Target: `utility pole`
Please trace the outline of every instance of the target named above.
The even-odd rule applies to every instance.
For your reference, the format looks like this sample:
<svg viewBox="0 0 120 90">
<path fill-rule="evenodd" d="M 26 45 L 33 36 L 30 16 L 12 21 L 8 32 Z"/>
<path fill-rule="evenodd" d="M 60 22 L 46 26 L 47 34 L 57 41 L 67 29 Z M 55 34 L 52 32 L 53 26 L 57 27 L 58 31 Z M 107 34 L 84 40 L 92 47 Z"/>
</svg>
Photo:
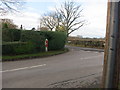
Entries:
<svg viewBox="0 0 120 90">
<path fill-rule="evenodd" d="M 120 2 L 110 2 L 110 0 L 108 2 L 107 22 L 106 35 L 106 44 L 105 48 L 104 63 L 103 73 L 102 88 L 118 88 L 119 78 L 119 73 L 120 69 L 119 71 L 120 67 L 119 69 L 120 63 L 120 11 L 119 13 L 120 9 Z"/>
</svg>

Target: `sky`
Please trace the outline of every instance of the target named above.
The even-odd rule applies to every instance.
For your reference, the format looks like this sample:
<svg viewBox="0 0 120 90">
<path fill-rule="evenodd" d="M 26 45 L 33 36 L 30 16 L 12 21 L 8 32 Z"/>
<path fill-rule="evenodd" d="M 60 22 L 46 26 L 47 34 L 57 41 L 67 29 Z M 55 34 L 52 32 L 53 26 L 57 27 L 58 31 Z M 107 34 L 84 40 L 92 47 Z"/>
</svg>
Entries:
<svg viewBox="0 0 120 90">
<path fill-rule="evenodd" d="M 81 5 L 81 7 L 83 10 L 82 14 L 84 19 L 86 20 L 86 24 L 83 27 L 76 31 L 69 35 L 71 36 L 75 36 L 79 35 L 84 37 L 97 38 L 103 38 L 105 37 L 106 29 L 106 25 L 107 9 L 107 0 L 74 0 L 76 3 Z M 37 28 L 39 26 L 41 14 L 42 16 L 44 13 L 54 11 L 56 7 L 60 7 L 61 3 L 62 3 L 66 0 L 26 0 L 26 4 L 25 2 L 24 6 L 20 12 L 21 13 L 14 13 L 8 14 L 4 16 L 0 16 L 0 18 L 5 18 L 12 19 L 14 23 L 20 27 L 21 23 L 25 29 L 30 29 L 34 27 Z"/>
</svg>

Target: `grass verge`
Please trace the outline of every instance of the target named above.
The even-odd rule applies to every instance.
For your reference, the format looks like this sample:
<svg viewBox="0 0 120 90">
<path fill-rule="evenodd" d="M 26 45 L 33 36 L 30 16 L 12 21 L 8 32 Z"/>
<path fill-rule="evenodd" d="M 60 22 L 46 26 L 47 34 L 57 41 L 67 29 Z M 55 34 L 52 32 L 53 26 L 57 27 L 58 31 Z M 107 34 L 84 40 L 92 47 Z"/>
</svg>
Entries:
<svg viewBox="0 0 120 90">
<path fill-rule="evenodd" d="M 33 58 L 46 57 L 60 54 L 64 53 L 69 51 L 69 49 L 65 48 L 64 50 L 54 51 L 43 52 L 32 54 L 16 55 L 12 56 L 13 55 L 9 56 L 2 56 L 2 61 L 14 61 L 22 59 L 29 59 Z"/>
</svg>

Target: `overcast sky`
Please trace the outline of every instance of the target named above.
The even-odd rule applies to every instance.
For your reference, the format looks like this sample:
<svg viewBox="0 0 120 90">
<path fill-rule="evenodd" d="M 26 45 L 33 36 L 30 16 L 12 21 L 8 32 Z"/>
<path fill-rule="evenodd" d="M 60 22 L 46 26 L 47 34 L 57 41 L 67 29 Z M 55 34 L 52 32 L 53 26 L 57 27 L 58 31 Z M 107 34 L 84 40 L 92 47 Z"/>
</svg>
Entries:
<svg viewBox="0 0 120 90">
<path fill-rule="evenodd" d="M 83 14 L 84 18 L 87 22 L 85 26 L 79 29 L 79 30 L 72 33 L 71 36 L 75 36 L 80 35 L 84 37 L 96 37 L 98 38 L 105 37 L 106 28 L 106 24 L 107 8 L 107 1 L 105 0 L 75 0 L 77 4 L 81 4 L 83 9 L 82 16 Z M 11 14 L 4 16 L 0 16 L 0 18 L 6 18 L 13 19 L 14 23 L 20 27 L 21 24 L 25 27 L 23 28 L 30 29 L 34 27 L 37 28 L 39 24 L 39 19 L 41 16 L 43 14 L 47 12 L 53 11 L 55 7 L 59 7 L 60 5 L 64 0 L 26 0 L 26 2 L 22 11 L 20 12 L 22 13 L 16 14 Z"/>
</svg>

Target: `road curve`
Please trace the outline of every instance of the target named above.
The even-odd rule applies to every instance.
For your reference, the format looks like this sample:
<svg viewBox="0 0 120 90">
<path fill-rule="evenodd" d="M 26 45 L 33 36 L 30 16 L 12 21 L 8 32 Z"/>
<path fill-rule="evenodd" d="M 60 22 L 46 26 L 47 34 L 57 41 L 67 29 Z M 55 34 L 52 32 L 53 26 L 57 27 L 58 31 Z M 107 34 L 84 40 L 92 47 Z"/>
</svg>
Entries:
<svg viewBox="0 0 120 90">
<path fill-rule="evenodd" d="M 70 87 L 68 88 L 81 87 L 79 86 L 86 83 L 88 83 L 83 81 L 88 81 L 90 82 L 96 78 L 96 77 L 100 77 L 102 73 L 103 59 L 104 52 L 92 51 L 86 51 L 82 50 L 78 47 L 74 48 L 70 46 L 69 45 L 70 50 L 69 52 L 59 55 L 43 58 L 39 58 L 28 60 L 15 61 L 7 62 L 3 62 L 2 65 L 2 69 L 3 69 L 0 73 L 2 73 L 2 84 L 3 88 L 45 88 L 64 87 Z"/>
</svg>

